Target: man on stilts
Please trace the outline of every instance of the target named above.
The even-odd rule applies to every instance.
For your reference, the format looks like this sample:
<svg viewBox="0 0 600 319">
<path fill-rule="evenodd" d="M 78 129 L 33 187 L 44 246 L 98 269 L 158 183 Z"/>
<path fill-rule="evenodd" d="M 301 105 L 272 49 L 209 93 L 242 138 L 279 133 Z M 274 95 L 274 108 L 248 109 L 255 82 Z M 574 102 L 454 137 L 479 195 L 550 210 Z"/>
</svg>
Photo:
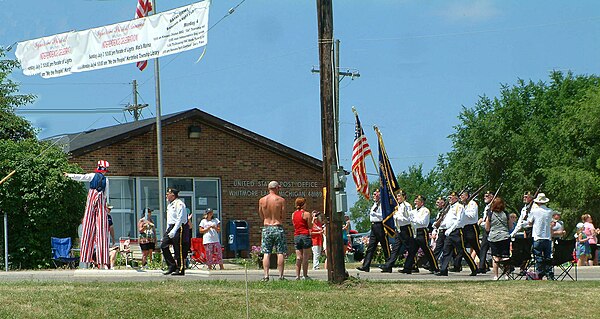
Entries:
<svg viewBox="0 0 600 319">
<path fill-rule="evenodd" d="M 108 269 L 109 261 L 108 222 L 107 212 L 108 182 L 104 174 L 108 172 L 109 163 L 104 160 L 99 160 L 95 173 L 81 174 L 66 174 L 64 175 L 76 181 L 85 182 L 90 182 L 85 211 L 82 223 L 83 227 L 81 238 L 80 263 L 87 265 L 93 261 L 94 248 L 97 255 L 95 261 L 100 268 Z"/>
</svg>

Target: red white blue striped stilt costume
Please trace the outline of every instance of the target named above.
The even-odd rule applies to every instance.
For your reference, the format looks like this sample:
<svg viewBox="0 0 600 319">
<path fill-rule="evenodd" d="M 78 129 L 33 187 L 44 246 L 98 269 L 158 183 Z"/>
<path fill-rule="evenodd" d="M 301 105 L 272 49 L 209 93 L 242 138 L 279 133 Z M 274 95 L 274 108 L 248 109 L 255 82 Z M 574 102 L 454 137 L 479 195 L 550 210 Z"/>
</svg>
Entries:
<svg viewBox="0 0 600 319">
<path fill-rule="evenodd" d="M 80 262 L 85 263 L 89 263 L 93 261 L 93 254 L 95 248 L 96 250 L 96 262 L 99 266 L 102 265 L 108 266 L 109 262 L 109 249 L 108 234 L 109 228 L 107 214 L 108 181 L 103 174 L 108 171 L 107 169 L 109 165 L 107 161 L 99 161 L 96 173 L 82 174 L 67 174 L 67 176 L 76 181 L 90 182 L 85 211 L 82 223 L 83 228 L 81 238 Z"/>
</svg>

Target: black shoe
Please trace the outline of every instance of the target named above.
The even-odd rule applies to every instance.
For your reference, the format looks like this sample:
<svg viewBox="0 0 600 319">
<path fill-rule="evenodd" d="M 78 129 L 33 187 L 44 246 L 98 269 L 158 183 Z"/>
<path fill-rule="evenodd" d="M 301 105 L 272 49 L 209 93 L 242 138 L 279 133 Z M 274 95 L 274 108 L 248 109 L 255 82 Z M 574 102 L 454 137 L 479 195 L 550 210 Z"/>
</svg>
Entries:
<svg viewBox="0 0 600 319">
<path fill-rule="evenodd" d="M 477 268 L 477 273 L 481 274 L 485 274 L 487 271 L 487 269 L 483 268 L 479 268 L 478 270 Z"/>
<path fill-rule="evenodd" d="M 398 270 L 398 272 L 406 274 L 411 274 L 412 272 L 412 270 L 408 269 L 402 269 Z"/>
<path fill-rule="evenodd" d="M 175 272 L 177 270 L 174 268 L 169 268 L 168 271 L 164 272 L 163 275 L 169 275 Z"/>
<path fill-rule="evenodd" d="M 414 273 L 418 273 L 421 271 L 417 268 L 413 268 L 412 271 Z"/>
<path fill-rule="evenodd" d="M 439 269 L 429 269 L 430 274 L 435 274 L 440 272 Z"/>
<path fill-rule="evenodd" d="M 434 274 L 437 276 L 448 276 L 448 271 L 441 271 Z"/>
<path fill-rule="evenodd" d="M 462 268 L 461 267 L 457 268 L 455 267 L 452 269 L 448 271 L 453 272 L 461 272 L 462 270 Z"/>
<path fill-rule="evenodd" d="M 476 271 L 472 271 L 470 274 L 470 276 L 475 276 L 479 273 Z"/>
<path fill-rule="evenodd" d="M 392 269 L 391 267 L 387 268 L 389 267 L 383 267 L 382 269 L 381 267 L 381 272 L 384 273 L 392 273 Z"/>
<path fill-rule="evenodd" d="M 173 276 L 184 276 L 185 274 L 185 272 L 183 271 L 179 272 L 181 271 L 176 271 L 170 274 Z"/>
<path fill-rule="evenodd" d="M 368 272 L 371 270 L 367 267 L 363 266 L 360 266 L 355 268 L 360 271 Z"/>
</svg>

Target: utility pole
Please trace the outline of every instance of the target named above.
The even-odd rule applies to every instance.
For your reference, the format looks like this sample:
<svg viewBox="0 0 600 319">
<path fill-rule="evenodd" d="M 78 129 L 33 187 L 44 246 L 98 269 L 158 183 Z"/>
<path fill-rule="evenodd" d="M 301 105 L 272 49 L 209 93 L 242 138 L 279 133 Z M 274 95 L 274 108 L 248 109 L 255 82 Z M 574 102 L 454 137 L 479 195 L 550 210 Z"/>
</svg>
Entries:
<svg viewBox="0 0 600 319">
<path fill-rule="evenodd" d="M 334 129 L 335 121 L 333 82 L 333 71 L 334 67 L 333 58 L 333 15 L 332 0 L 317 0 L 318 35 L 320 74 L 321 119 L 323 163 L 324 198 L 327 233 L 328 278 L 328 282 L 341 283 L 347 278 L 345 268 L 344 252 L 342 240 L 342 217 L 336 212 L 334 199 L 335 195 L 333 183 L 337 170 Z"/>
<path fill-rule="evenodd" d="M 129 105 L 124 109 L 134 116 L 134 121 L 138 121 L 140 117 L 142 109 L 148 107 L 148 104 L 138 104 L 137 95 L 138 97 L 137 86 L 137 81 L 135 80 L 134 79 L 132 83 L 133 87 L 133 105 Z"/>
</svg>

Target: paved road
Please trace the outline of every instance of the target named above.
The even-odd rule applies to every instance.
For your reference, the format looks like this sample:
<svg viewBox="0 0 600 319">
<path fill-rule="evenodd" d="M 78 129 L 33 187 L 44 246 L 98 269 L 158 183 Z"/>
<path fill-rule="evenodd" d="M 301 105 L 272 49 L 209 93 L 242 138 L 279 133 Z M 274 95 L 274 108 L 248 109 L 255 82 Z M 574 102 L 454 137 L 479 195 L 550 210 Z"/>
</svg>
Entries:
<svg viewBox="0 0 600 319">
<path fill-rule="evenodd" d="M 188 270 L 185 277 L 165 276 L 159 270 L 89 270 L 85 269 L 69 270 L 54 270 L 22 271 L 0 272 L 0 281 L 20 281 L 24 280 L 45 281 L 84 282 L 97 281 L 109 282 L 132 281 L 193 280 L 237 280 L 244 281 L 247 275 L 248 281 L 259 281 L 263 275 L 263 271 L 254 269 L 246 271 L 238 265 L 226 265 L 226 270 Z M 371 280 L 396 281 L 412 281 L 425 280 L 448 281 L 491 281 L 493 277 L 490 273 L 473 277 L 469 276 L 470 270 L 465 270 L 460 273 L 452 273 L 447 277 L 437 277 L 424 270 L 419 273 L 410 275 L 397 273 L 380 273 L 378 268 L 373 268 L 367 273 L 358 271 L 353 268 L 348 268 L 349 275 L 356 278 Z M 600 280 L 600 266 L 594 267 L 578 267 L 577 272 L 578 281 Z M 323 270 L 311 271 L 308 275 L 315 280 L 327 280 L 327 272 Z M 294 280 L 294 270 L 285 270 L 285 279 Z M 277 270 L 270 270 L 271 280 L 277 279 Z M 575 270 L 570 272 L 575 277 Z M 558 274 L 557 269 L 554 270 Z"/>
</svg>

